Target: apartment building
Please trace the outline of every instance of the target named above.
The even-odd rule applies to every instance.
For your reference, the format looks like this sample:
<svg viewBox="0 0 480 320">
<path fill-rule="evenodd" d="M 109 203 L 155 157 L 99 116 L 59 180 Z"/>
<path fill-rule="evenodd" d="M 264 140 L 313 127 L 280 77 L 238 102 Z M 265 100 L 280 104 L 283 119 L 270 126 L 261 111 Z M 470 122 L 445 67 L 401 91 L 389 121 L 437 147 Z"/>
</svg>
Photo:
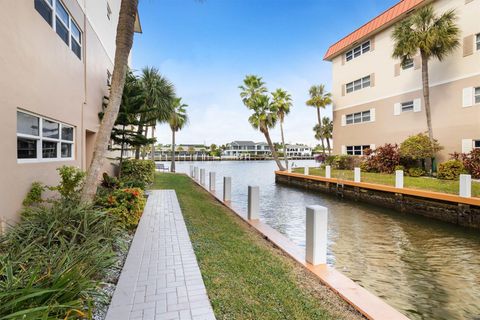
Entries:
<svg viewBox="0 0 480 320">
<path fill-rule="evenodd" d="M 108 92 L 108 85 L 113 69 L 116 31 L 121 0 L 21 0 L 21 1 L 0 1 L 0 19 L 2 23 L 0 30 L 0 105 L 2 112 L 0 119 L 0 134 L 2 138 L 0 164 L 0 217 L 10 223 L 18 219 L 18 210 L 33 181 L 38 181 L 52 185 L 58 182 L 56 169 L 64 164 L 86 169 L 91 161 L 96 133 L 99 127 L 98 113 L 101 109 L 103 98 Z M 136 31 L 141 31 L 137 18 Z"/>
<path fill-rule="evenodd" d="M 302 144 L 293 144 L 295 145 L 290 144 L 286 144 L 285 148 L 287 157 L 308 157 L 312 156 L 312 148 Z M 282 151 L 283 153 L 283 148 Z"/>
<path fill-rule="evenodd" d="M 227 148 L 222 152 L 222 156 L 229 157 L 234 157 L 246 155 L 267 155 L 267 156 L 271 155 L 270 148 L 267 143 L 263 142 L 256 143 L 252 141 L 234 141 L 226 145 Z"/>
<path fill-rule="evenodd" d="M 444 148 L 440 155 L 440 161 L 445 160 L 451 152 L 468 152 L 475 148 L 480 148 L 480 25 L 479 21 L 480 7 L 480 0 L 403 0 L 331 46 L 326 53 L 324 59 L 332 63 L 333 73 L 333 83 L 334 153 L 341 154 L 362 155 L 365 148 L 371 148 L 388 143 L 399 143 L 411 135 L 427 131 L 422 85 L 420 56 L 416 57 L 401 66 L 400 61 L 392 58 L 394 44 L 391 36 L 395 23 L 405 18 L 420 7 L 432 3 L 438 15 L 450 9 L 455 9 L 461 31 L 461 46 L 443 61 L 431 60 L 429 65 L 430 79 L 430 95 L 434 136 Z"/>
</svg>

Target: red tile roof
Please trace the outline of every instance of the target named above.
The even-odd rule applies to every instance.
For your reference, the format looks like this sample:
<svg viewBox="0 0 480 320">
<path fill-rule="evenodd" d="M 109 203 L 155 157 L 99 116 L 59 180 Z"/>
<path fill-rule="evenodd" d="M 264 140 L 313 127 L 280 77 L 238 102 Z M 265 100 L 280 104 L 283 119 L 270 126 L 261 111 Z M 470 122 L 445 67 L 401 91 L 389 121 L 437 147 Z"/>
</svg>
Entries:
<svg viewBox="0 0 480 320">
<path fill-rule="evenodd" d="M 403 0 L 398 3 L 361 27 L 336 43 L 331 46 L 327 51 L 324 57 L 324 60 L 330 60 L 335 56 L 354 43 L 380 30 L 396 21 L 401 15 L 413 9 L 423 3 L 428 1 L 426 0 Z"/>
</svg>

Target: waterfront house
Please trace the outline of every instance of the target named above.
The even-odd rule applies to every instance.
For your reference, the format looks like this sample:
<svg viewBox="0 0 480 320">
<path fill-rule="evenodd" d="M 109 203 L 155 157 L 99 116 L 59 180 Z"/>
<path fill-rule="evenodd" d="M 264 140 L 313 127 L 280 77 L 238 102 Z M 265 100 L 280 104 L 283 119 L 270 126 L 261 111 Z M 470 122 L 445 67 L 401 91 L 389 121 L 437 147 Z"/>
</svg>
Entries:
<svg viewBox="0 0 480 320">
<path fill-rule="evenodd" d="M 252 141 L 234 141 L 227 144 L 226 149 L 222 152 L 222 156 L 229 157 L 235 157 L 248 155 L 269 156 L 271 155 L 270 148 L 267 143 L 263 142 L 256 143 Z"/>
<path fill-rule="evenodd" d="M 1 218 L 11 222 L 15 221 L 23 199 L 34 181 L 52 185 L 57 183 L 58 176 L 56 169 L 63 165 L 76 166 L 85 170 L 91 162 L 96 133 L 99 128 L 98 114 L 101 109 L 104 96 L 108 94 L 108 86 L 113 70 L 116 32 L 121 0 L 33 0 L 29 1 L 1 1 L 0 19 L 2 23 L 0 33 L 2 57 L 0 61 L 0 83 L 2 116 L 0 120 L 0 133 L 2 137 L 1 177 L 0 188 Z M 141 31 L 137 18 L 136 31 Z M 104 170 L 111 171 L 109 162 Z"/>
<path fill-rule="evenodd" d="M 430 80 L 430 93 L 433 129 L 435 137 L 444 148 L 440 155 L 440 160 L 444 160 L 452 152 L 468 152 L 475 148 L 480 148 L 480 24 L 478 20 L 480 9 L 480 0 L 403 0 L 331 46 L 323 58 L 332 63 L 333 77 L 332 92 L 333 96 L 334 146 L 334 153 L 361 155 L 365 148 L 372 148 L 387 143 L 400 143 L 407 137 L 427 130 L 422 88 L 421 59 L 417 56 L 403 65 L 392 57 L 394 43 L 391 36 L 395 23 L 405 18 L 420 7 L 432 3 L 437 14 L 453 8 L 458 16 L 457 24 L 461 30 L 460 47 L 441 62 L 433 59 L 429 62 Z"/>
<path fill-rule="evenodd" d="M 308 157 L 312 156 L 312 148 L 302 144 L 297 144 L 291 145 L 293 144 L 288 144 L 285 146 L 287 158 L 288 157 Z"/>
<path fill-rule="evenodd" d="M 205 145 L 199 144 L 180 144 L 175 146 L 175 155 L 179 157 L 199 157 L 208 156 L 210 151 L 210 147 Z M 172 151 L 172 145 L 165 145 L 156 148 L 155 153 L 155 159 L 161 159 L 167 157 L 171 157 Z"/>
</svg>

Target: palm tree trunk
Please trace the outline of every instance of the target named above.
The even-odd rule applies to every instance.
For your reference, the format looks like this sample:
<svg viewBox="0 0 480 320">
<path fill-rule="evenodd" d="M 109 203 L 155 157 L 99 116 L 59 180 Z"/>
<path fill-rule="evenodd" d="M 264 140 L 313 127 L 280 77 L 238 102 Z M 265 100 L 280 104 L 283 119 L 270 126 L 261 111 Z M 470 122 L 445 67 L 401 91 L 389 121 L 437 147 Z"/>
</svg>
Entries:
<svg viewBox="0 0 480 320">
<path fill-rule="evenodd" d="M 175 130 L 172 130 L 172 153 L 171 168 L 171 172 L 175 173 Z"/>
<path fill-rule="evenodd" d="M 136 146 L 135 149 L 135 159 L 140 159 L 140 151 L 141 147 L 140 146 Z M 137 129 L 137 133 L 138 135 L 143 134 L 143 131 L 144 129 L 142 124 L 140 124 Z M 143 116 L 141 116 L 140 119 L 141 122 Z"/>
<path fill-rule="evenodd" d="M 278 155 L 271 140 L 268 129 L 265 129 L 263 132 L 272 153 L 272 155 L 280 171 L 284 171 L 286 170 L 283 166 L 281 162 L 279 160 Z"/>
<path fill-rule="evenodd" d="M 321 118 L 320 109 L 319 107 L 315 108 L 317 109 L 317 115 L 319 127 L 320 132 L 322 132 L 322 127 Z M 321 141 L 323 153 L 324 156 L 325 154 L 325 146 L 323 137 L 321 137 Z"/>
<path fill-rule="evenodd" d="M 122 136 L 121 149 L 119 165 L 119 179 L 121 176 L 122 171 L 123 157 L 125 145 L 125 125 L 123 125 L 122 128 Z"/>
<path fill-rule="evenodd" d="M 108 105 L 96 137 L 92 161 L 88 170 L 81 196 L 82 201 L 89 202 L 93 200 L 97 190 L 98 184 L 110 138 L 112 129 L 117 118 L 121 102 L 128 66 L 128 58 L 133 44 L 134 28 L 138 5 L 138 0 L 122 0 L 121 4 L 117 29 L 114 67 Z"/>
<path fill-rule="evenodd" d="M 148 152 L 147 145 L 145 145 L 144 148 L 144 152 L 142 154 L 142 160 L 145 160 L 146 154 Z M 145 131 L 144 135 L 147 140 L 148 137 L 149 125 L 148 127 L 148 124 L 145 128 Z"/>
<path fill-rule="evenodd" d="M 429 78 L 428 63 L 428 59 L 422 52 L 422 76 L 423 92 L 424 100 L 426 115 L 428 131 L 429 138 L 433 146 L 434 140 L 432 124 L 431 117 L 430 98 L 429 87 Z"/>
<path fill-rule="evenodd" d="M 331 151 L 330 140 L 329 138 L 326 139 L 327 143 L 327 146 L 329 155 L 331 155 Z"/>
<path fill-rule="evenodd" d="M 152 160 L 155 161 L 155 140 L 154 142 L 155 138 L 155 124 L 152 128 L 152 135 L 151 133 L 152 141 L 151 150 Z"/>
<path fill-rule="evenodd" d="M 288 159 L 287 155 L 285 142 L 284 135 L 283 125 L 283 121 L 280 121 L 281 136 L 283 147 L 284 157 L 285 163 L 285 167 L 288 168 Z"/>
</svg>

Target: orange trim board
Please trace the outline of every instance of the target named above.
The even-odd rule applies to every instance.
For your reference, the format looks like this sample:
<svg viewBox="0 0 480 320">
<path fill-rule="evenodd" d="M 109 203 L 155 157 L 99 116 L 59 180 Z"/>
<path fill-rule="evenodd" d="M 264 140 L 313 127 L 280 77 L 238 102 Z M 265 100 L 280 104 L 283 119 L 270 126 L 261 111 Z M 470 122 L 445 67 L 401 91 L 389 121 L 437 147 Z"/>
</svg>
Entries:
<svg viewBox="0 0 480 320">
<path fill-rule="evenodd" d="M 333 178 L 329 178 L 313 175 L 306 175 L 298 173 L 291 173 L 280 171 L 275 171 L 275 175 L 280 175 L 306 179 L 309 180 L 343 184 L 357 187 L 367 189 L 389 192 L 392 193 L 408 195 L 436 200 L 465 204 L 476 206 L 480 206 L 480 198 L 475 197 L 469 198 L 461 197 L 456 195 L 437 192 L 406 188 L 396 188 L 392 186 L 361 182 L 356 182 L 348 180 Z"/>
<path fill-rule="evenodd" d="M 298 263 L 318 277 L 321 282 L 332 290 L 364 316 L 368 319 L 375 320 L 406 320 L 410 319 L 389 305 L 384 301 L 356 283 L 332 267 L 327 265 L 313 265 L 305 261 L 305 251 L 295 244 L 285 236 L 266 224 L 258 220 L 249 220 L 233 209 L 230 202 L 225 202 L 217 195 L 215 191 L 212 192 L 206 187 L 191 177 L 192 181 L 208 192 L 211 196 L 252 227 L 269 241 L 292 258 Z"/>
</svg>

